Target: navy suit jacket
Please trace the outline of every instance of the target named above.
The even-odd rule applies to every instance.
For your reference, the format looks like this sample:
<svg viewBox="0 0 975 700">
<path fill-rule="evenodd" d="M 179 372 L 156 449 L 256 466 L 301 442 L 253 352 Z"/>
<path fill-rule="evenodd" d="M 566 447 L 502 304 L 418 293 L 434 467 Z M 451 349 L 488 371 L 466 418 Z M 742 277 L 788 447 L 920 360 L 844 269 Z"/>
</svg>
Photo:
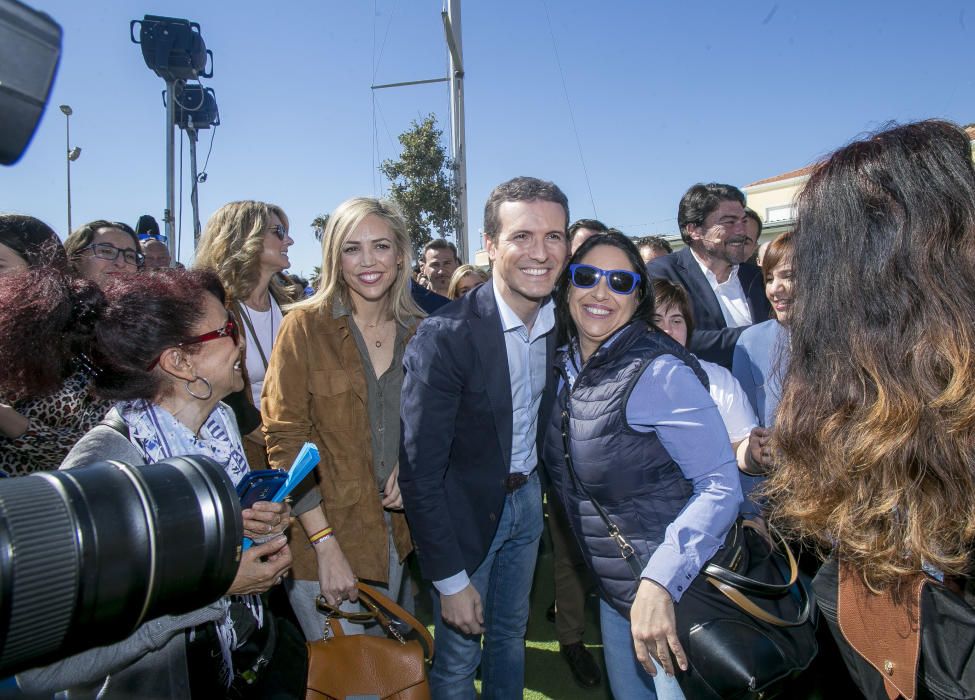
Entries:
<svg viewBox="0 0 975 700">
<path fill-rule="evenodd" d="M 406 349 L 404 360 L 405 374 L 401 398 L 401 441 L 399 482 L 405 509 L 424 576 L 437 582 L 465 570 L 470 576 L 485 558 L 497 528 L 506 495 L 505 483 L 510 467 L 513 429 L 511 385 L 501 319 L 491 283 L 481 285 L 423 321 Z M 543 435 L 554 398 L 554 372 L 550 372 L 543 395 L 538 424 L 539 433 Z M 546 338 L 549 367 L 554 360 L 555 329 Z"/>
<path fill-rule="evenodd" d="M 690 248 L 686 247 L 677 252 L 651 260 L 647 265 L 648 276 L 652 279 L 662 278 L 683 285 L 690 297 L 694 319 L 694 329 L 688 349 L 701 359 L 719 364 L 730 370 L 735 345 L 741 333 L 747 326 L 728 329 L 718 300 Z M 738 277 L 748 301 L 754 324 L 770 319 L 770 305 L 765 294 L 765 287 L 761 269 L 751 263 L 741 263 L 738 268 Z"/>
<path fill-rule="evenodd" d="M 431 314 L 450 302 L 448 298 L 431 291 L 411 280 L 410 283 L 411 289 L 411 293 L 415 303 L 427 314 Z"/>
</svg>

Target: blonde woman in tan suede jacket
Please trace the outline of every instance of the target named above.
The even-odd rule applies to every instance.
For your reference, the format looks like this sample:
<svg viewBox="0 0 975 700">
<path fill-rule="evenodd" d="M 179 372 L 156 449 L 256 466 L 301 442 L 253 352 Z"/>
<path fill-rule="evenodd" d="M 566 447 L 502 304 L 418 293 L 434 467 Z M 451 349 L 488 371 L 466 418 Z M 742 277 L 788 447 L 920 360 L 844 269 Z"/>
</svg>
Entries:
<svg viewBox="0 0 975 700">
<path fill-rule="evenodd" d="M 322 275 L 318 291 L 308 300 L 292 305 L 284 319 L 266 373 L 262 399 L 262 411 L 271 467 L 288 468 L 306 440 L 316 444 L 322 457 L 317 471 L 323 506 L 299 517 L 305 533 L 292 532 L 293 580 L 289 586 L 289 598 L 308 639 L 321 638 L 323 618 L 314 607 L 319 592 L 329 603 L 350 611 L 358 609 L 355 578 L 370 582 L 397 600 L 410 595 L 410 585 L 403 585 L 404 562 L 412 547 L 398 486 L 399 410 L 403 351 L 423 313 L 412 301 L 409 284 L 409 239 L 403 219 L 390 202 L 369 198 L 355 198 L 342 203 L 331 216 L 323 237 Z M 347 623 L 347 632 L 361 630 Z"/>
</svg>

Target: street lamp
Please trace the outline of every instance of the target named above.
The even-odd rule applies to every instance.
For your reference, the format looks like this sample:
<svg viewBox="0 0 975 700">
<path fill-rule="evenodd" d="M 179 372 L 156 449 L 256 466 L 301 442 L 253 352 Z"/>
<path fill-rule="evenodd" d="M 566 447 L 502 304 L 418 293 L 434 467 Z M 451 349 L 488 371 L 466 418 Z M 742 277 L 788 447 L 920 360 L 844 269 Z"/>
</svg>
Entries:
<svg viewBox="0 0 975 700">
<path fill-rule="evenodd" d="M 60 105 L 60 111 L 66 116 L 66 127 L 67 181 L 67 203 L 68 229 L 65 235 L 69 235 L 72 231 L 71 202 L 71 162 L 75 161 L 81 156 L 81 149 L 78 147 L 71 148 L 70 143 L 70 117 L 73 113 L 72 108 L 68 105 Z"/>
</svg>

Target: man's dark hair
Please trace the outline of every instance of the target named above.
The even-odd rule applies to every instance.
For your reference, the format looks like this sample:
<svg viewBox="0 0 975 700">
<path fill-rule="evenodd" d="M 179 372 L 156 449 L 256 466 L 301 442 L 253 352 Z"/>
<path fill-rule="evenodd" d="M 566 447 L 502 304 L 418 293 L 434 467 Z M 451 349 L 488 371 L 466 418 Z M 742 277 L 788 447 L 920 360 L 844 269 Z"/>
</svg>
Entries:
<svg viewBox="0 0 975 700">
<path fill-rule="evenodd" d="M 421 262 L 426 262 L 426 253 L 430 250 L 445 250 L 449 249 L 453 253 L 455 260 L 459 262 L 458 252 L 455 244 L 443 238 L 438 238 L 430 241 L 425 244 L 422 251 Z"/>
<path fill-rule="evenodd" d="M 745 212 L 746 218 L 750 219 L 756 223 L 758 227 L 757 237 L 760 237 L 763 229 L 763 224 L 761 218 L 758 213 L 750 208 L 746 207 Z"/>
<path fill-rule="evenodd" d="M 638 248 L 649 247 L 654 250 L 663 252 L 669 254 L 673 252 L 672 246 L 670 244 L 663 236 L 657 235 L 649 235 L 639 240 L 637 243 Z"/>
<path fill-rule="evenodd" d="M 700 226 L 710 214 L 716 210 L 722 201 L 737 201 L 744 207 L 746 200 L 744 194 L 737 188 L 731 185 L 716 183 L 697 183 L 687 190 L 681 199 L 678 210 L 678 224 L 682 239 L 686 243 L 690 243 L 690 237 L 687 231 L 687 226 L 693 224 Z"/>
<path fill-rule="evenodd" d="M 150 236 L 159 237 L 160 235 L 160 228 L 158 223 L 154 217 L 148 214 L 140 216 L 136 225 L 135 230 L 137 234 L 149 234 Z"/>
<path fill-rule="evenodd" d="M 514 178 L 497 186 L 492 191 L 485 205 L 484 216 L 484 235 L 496 241 L 501 226 L 498 211 L 501 204 L 505 202 L 541 200 L 561 205 L 565 213 L 565 227 L 568 227 L 569 217 L 568 199 L 558 186 L 551 182 L 531 177 L 521 177 Z"/>
<path fill-rule="evenodd" d="M 606 233 L 609 229 L 605 224 L 598 220 L 594 219 L 579 219 L 571 224 L 568 228 L 567 233 L 567 241 L 571 244 L 576 232 L 580 229 L 586 229 L 602 233 Z"/>
</svg>

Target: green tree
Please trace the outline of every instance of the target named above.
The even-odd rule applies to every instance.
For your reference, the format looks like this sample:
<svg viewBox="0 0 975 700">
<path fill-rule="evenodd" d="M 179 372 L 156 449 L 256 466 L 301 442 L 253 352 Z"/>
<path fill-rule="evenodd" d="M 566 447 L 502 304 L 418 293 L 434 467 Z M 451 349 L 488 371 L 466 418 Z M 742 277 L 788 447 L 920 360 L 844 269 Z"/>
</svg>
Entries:
<svg viewBox="0 0 975 700">
<path fill-rule="evenodd" d="M 316 238 L 321 243 L 330 215 L 331 214 L 323 214 L 316 217 L 311 224 Z"/>
<path fill-rule="evenodd" d="M 435 115 L 430 114 L 421 121 L 414 120 L 409 129 L 401 134 L 398 139 L 402 146 L 402 152 L 398 160 L 387 159 L 382 162 L 380 170 L 390 183 L 390 197 L 399 207 L 405 218 L 415 254 L 419 254 L 425 244 L 435 236 L 456 238 L 456 195 L 451 172 L 453 165 L 442 142 L 442 130 L 438 129 Z"/>
</svg>

